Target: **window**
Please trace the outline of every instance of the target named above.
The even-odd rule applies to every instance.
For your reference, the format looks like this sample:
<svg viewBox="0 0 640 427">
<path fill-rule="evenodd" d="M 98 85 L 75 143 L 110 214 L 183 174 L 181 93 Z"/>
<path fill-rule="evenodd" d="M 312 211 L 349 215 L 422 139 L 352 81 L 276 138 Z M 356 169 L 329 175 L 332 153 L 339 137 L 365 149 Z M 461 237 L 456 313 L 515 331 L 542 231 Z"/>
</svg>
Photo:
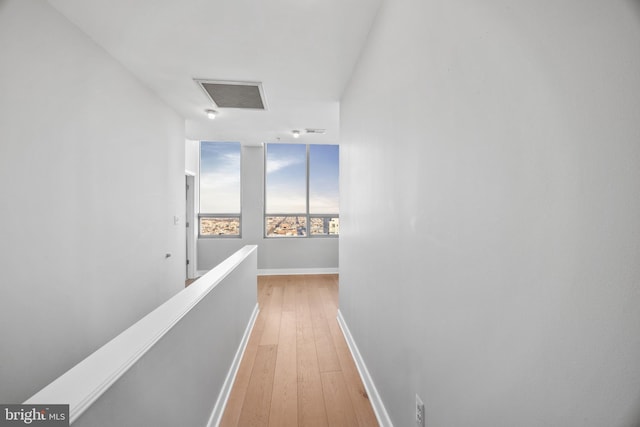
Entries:
<svg viewBox="0 0 640 427">
<path fill-rule="evenodd" d="M 200 196 L 199 233 L 200 237 L 241 237 L 241 187 L 240 183 L 241 171 L 240 165 L 241 159 L 241 148 L 239 143 L 219 142 L 204 142 L 200 142 Z"/>
<path fill-rule="evenodd" d="M 339 149 L 338 145 L 309 145 L 309 210 L 311 227 L 310 231 L 312 236 L 320 235 L 330 236 L 339 234 Z"/>
<path fill-rule="evenodd" d="M 322 236 L 337 237 L 339 233 L 339 147 L 335 145 L 273 144 L 267 144 L 265 150 L 265 237 L 310 237 Z"/>
</svg>

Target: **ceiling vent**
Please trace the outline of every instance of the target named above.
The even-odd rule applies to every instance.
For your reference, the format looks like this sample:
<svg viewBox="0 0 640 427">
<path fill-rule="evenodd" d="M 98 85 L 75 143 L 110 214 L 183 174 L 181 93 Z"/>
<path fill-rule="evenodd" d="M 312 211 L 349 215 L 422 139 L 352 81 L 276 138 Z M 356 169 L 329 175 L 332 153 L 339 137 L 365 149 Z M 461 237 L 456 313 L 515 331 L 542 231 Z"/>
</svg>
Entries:
<svg viewBox="0 0 640 427">
<path fill-rule="evenodd" d="M 311 128 L 306 128 L 305 131 L 309 134 L 325 134 L 326 132 L 326 130 L 325 129 Z"/>
<path fill-rule="evenodd" d="M 261 83 L 253 82 L 219 81 L 194 79 L 197 82 L 217 108 L 236 108 L 247 109 L 266 110 L 266 104 Z"/>
</svg>

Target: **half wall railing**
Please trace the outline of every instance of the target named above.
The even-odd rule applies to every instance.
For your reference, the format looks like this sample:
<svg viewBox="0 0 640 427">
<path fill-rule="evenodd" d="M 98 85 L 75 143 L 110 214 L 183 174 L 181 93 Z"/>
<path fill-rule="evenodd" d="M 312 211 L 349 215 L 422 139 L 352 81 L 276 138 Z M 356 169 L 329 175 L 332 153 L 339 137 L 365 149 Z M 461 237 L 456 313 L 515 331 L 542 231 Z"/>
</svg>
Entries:
<svg viewBox="0 0 640 427">
<path fill-rule="evenodd" d="M 74 427 L 135 426 L 216 426 L 219 421 L 252 326 L 258 313 L 257 296 L 257 246 L 252 245 L 244 247 L 99 349 L 26 401 L 25 404 L 70 404 L 70 420 Z"/>
</svg>

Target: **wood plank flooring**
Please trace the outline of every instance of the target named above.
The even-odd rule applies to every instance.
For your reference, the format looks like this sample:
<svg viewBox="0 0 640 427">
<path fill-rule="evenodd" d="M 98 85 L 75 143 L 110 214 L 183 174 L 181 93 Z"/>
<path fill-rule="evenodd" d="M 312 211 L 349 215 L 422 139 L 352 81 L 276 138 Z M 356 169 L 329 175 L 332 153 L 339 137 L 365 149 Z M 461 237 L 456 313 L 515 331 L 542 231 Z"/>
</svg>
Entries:
<svg viewBox="0 0 640 427">
<path fill-rule="evenodd" d="M 318 426 L 373 427 L 378 425 L 366 392 L 337 321 L 338 275 L 302 275 L 298 276 L 259 276 L 258 281 L 258 299 L 260 311 L 248 343 L 220 425 L 224 427 L 285 427 L 289 426 L 310 427 Z"/>
<path fill-rule="evenodd" d="M 185 280 L 185 287 L 187 287 L 198 279 L 199 277 L 198 278 L 188 279 Z"/>
</svg>

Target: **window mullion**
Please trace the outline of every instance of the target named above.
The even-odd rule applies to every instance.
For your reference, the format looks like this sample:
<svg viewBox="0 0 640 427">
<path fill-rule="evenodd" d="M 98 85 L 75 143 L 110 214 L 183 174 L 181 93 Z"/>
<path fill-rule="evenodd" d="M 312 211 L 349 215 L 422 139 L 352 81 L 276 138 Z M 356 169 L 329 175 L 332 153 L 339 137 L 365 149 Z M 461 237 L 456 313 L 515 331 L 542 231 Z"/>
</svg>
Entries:
<svg viewBox="0 0 640 427">
<path fill-rule="evenodd" d="M 307 228 L 306 237 L 310 237 L 310 229 L 311 225 L 309 208 L 310 210 L 310 198 L 309 194 L 310 186 L 310 146 L 308 143 L 306 146 L 306 226 Z"/>
</svg>

